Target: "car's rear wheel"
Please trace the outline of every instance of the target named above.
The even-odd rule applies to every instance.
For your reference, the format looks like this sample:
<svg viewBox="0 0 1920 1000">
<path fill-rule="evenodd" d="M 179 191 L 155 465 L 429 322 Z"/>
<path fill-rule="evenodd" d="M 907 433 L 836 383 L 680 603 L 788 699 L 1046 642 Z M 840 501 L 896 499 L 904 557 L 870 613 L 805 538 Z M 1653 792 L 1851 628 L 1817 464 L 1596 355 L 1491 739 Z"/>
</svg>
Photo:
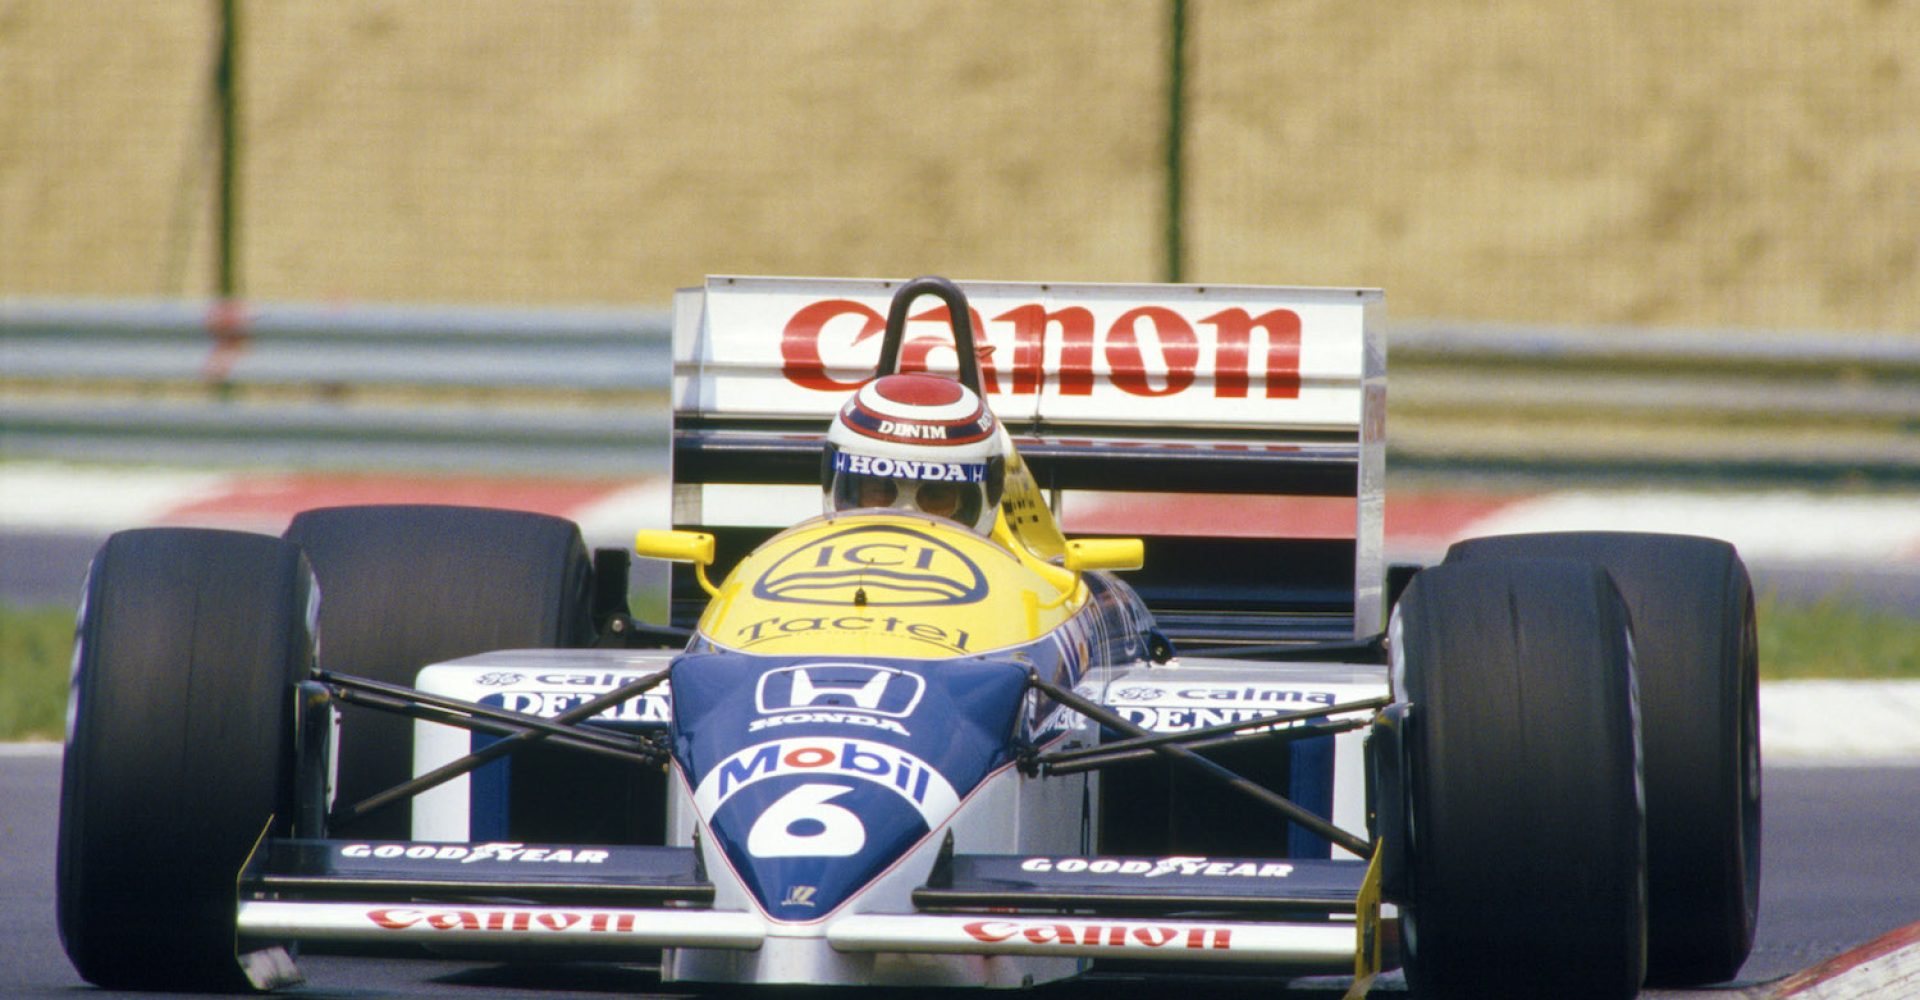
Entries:
<svg viewBox="0 0 1920 1000">
<path fill-rule="evenodd" d="M 329 671 L 412 687 L 419 669 L 430 664 L 496 649 L 580 647 L 592 644 L 592 565 L 575 523 L 532 512 L 428 505 L 374 505 L 310 510 L 295 516 L 284 537 L 305 549 L 325 596 L 320 610 L 321 666 Z M 350 708 L 343 714 L 335 798 L 342 804 L 355 803 L 412 777 L 412 721 L 399 715 Z M 405 803 L 361 817 L 343 832 L 365 839 L 405 839 L 411 832 Z"/>
<path fill-rule="evenodd" d="M 1397 608 L 1391 637 L 1395 676 L 1412 707 L 1405 738 L 1407 767 L 1407 900 L 1402 912 L 1403 952 L 1409 983 L 1424 997 L 1625 998 L 1638 992 L 1644 967 L 1644 860 L 1632 679 L 1625 611 L 1608 576 L 1590 564 L 1557 559 L 1449 564 L 1417 574 Z"/>
<path fill-rule="evenodd" d="M 56 881 L 59 931 L 66 951 L 82 978 L 108 988 L 230 990 L 273 985 L 292 970 L 282 950 L 236 955 L 236 878 L 264 834 L 286 832 L 291 816 L 294 684 L 312 668 L 312 577 L 298 547 L 269 536 L 193 529 L 143 529 L 110 537 L 93 560 L 76 635 L 69 729 L 64 759 Z"/>
<path fill-rule="evenodd" d="M 1746 569 L 1731 544 L 1691 536 L 1589 532 L 1489 537 L 1456 544 L 1446 562 L 1523 557 L 1576 558 L 1599 564 L 1611 575 L 1630 611 L 1639 688 L 1646 789 L 1649 896 L 1648 981 L 1656 986 L 1720 982 L 1736 975 L 1751 950 L 1756 925 L 1760 867 L 1761 782 L 1757 698 L 1757 644 L 1752 590 Z"/>
</svg>

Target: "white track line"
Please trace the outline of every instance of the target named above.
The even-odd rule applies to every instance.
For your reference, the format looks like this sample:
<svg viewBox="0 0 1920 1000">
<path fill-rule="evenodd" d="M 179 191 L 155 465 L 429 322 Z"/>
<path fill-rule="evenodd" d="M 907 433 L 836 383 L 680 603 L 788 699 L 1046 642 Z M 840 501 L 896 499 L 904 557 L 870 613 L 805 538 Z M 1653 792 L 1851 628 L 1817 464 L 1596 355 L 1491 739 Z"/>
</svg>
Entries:
<svg viewBox="0 0 1920 1000">
<path fill-rule="evenodd" d="M 95 469 L 36 463 L 7 463 L 0 466 L 0 529 L 103 532 L 157 524 L 172 510 L 223 495 L 242 479 L 236 474 L 161 470 Z"/>
</svg>

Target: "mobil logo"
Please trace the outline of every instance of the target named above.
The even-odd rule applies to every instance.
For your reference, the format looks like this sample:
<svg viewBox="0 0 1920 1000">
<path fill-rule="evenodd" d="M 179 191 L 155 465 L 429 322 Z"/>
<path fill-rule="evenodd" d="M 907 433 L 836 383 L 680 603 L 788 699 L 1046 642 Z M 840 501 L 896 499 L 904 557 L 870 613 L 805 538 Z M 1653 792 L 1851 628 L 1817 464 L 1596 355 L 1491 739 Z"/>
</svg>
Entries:
<svg viewBox="0 0 1920 1000">
<path fill-rule="evenodd" d="M 785 739 L 747 747 L 721 760 L 694 785 L 694 807 L 762 910 L 777 920 L 812 920 L 832 911 L 952 816 L 960 801 L 948 779 L 919 757 L 887 744 L 838 737 Z M 794 884 L 815 887 L 803 900 L 788 891 Z"/>
<path fill-rule="evenodd" d="M 761 716 L 824 709 L 851 709 L 874 715 L 900 719 L 911 715 L 925 693 L 926 681 L 918 674 L 896 667 L 845 662 L 818 662 L 772 669 L 761 675 L 756 686 L 756 706 Z"/>
<path fill-rule="evenodd" d="M 1097 306 L 1033 301 L 999 303 L 985 316 L 974 310 L 971 319 L 982 345 L 979 361 L 983 387 L 988 394 L 1034 395 L 1046 390 L 1065 396 L 1088 396 L 1110 390 L 1141 397 L 1179 396 L 1191 390 L 1218 398 L 1296 399 L 1301 395 L 1302 318 L 1293 308 L 1194 303 L 1180 308 L 1162 304 L 1101 303 Z M 829 369 L 872 368 L 871 354 L 886 321 L 877 308 L 852 299 L 836 298 L 807 303 L 794 310 L 785 321 L 781 343 L 782 373 L 791 384 L 841 395 L 858 388 L 862 379 L 834 378 Z M 943 333 L 905 338 L 900 350 L 900 371 L 926 371 L 933 351 L 952 351 L 951 336 Z M 944 332 L 949 315 L 945 305 L 910 316 L 909 321 L 938 323 Z"/>
<path fill-rule="evenodd" d="M 737 793 L 771 779 L 786 778 L 830 779 L 882 786 L 913 808 L 930 829 L 946 819 L 958 807 L 959 799 L 952 785 L 932 765 L 894 746 L 862 739 L 831 739 L 801 738 L 761 743 L 732 753 L 706 773 L 694 789 L 694 804 L 701 815 L 711 818 Z"/>
<path fill-rule="evenodd" d="M 926 532 L 891 524 L 869 524 L 824 534 L 794 548 L 773 563 L 753 584 L 753 595 L 764 600 L 795 603 L 834 603 L 854 607 L 897 607 L 959 605 L 978 602 L 987 595 L 986 578 L 980 567 L 957 546 Z"/>
</svg>

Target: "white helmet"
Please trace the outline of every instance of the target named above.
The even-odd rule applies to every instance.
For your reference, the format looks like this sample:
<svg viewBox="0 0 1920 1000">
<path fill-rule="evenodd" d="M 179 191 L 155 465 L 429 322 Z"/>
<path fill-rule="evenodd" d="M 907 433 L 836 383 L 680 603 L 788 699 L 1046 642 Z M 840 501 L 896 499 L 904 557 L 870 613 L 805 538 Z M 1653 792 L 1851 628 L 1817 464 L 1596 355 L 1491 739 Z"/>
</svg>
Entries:
<svg viewBox="0 0 1920 1000">
<path fill-rule="evenodd" d="M 953 379 L 924 373 L 883 375 L 864 384 L 842 408 L 829 429 L 821 468 L 825 509 L 828 513 L 859 508 L 889 507 L 950 518 L 984 535 L 992 529 L 1004 478 L 1006 445 L 997 421 L 977 394 Z"/>
</svg>

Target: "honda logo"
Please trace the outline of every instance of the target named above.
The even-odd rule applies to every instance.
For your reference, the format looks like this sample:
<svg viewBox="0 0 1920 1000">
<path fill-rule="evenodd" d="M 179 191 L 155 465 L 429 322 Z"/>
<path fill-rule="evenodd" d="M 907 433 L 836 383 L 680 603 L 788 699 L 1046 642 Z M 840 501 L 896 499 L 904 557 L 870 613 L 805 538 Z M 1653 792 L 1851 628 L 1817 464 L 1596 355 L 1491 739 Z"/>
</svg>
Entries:
<svg viewBox="0 0 1920 1000">
<path fill-rule="evenodd" d="M 771 670 L 760 677 L 757 690 L 757 708 L 762 715 L 829 708 L 855 709 L 881 716 L 904 718 L 913 712 L 924 692 L 925 680 L 918 675 L 897 668 L 853 663 L 815 663 Z"/>
</svg>

